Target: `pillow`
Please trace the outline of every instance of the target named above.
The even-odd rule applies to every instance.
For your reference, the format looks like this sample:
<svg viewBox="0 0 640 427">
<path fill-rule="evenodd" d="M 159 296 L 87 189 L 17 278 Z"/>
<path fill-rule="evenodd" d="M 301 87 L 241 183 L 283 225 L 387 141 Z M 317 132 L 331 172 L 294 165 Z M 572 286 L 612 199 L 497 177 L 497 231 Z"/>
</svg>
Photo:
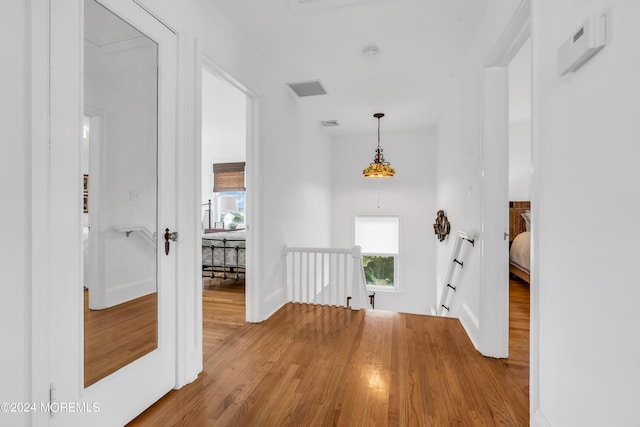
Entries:
<svg viewBox="0 0 640 427">
<path fill-rule="evenodd" d="M 522 218 L 524 219 L 525 225 L 525 229 L 526 231 L 530 231 L 531 225 L 530 226 L 531 220 L 531 215 L 530 211 L 526 211 L 526 212 L 521 214 Z"/>
</svg>

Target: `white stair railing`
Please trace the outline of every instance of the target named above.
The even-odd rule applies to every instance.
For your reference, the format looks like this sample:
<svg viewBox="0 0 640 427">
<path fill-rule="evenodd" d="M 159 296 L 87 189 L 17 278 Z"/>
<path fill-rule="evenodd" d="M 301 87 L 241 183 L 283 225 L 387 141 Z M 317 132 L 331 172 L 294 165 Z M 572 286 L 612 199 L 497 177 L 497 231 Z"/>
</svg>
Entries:
<svg viewBox="0 0 640 427">
<path fill-rule="evenodd" d="M 367 295 L 362 264 L 361 248 L 357 246 L 347 249 L 289 247 L 285 245 L 283 249 L 284 268 L 287 286 L 287 300 L 290 302 L 349 307 L 355 310 L 368 307 Z"/>
</svg>

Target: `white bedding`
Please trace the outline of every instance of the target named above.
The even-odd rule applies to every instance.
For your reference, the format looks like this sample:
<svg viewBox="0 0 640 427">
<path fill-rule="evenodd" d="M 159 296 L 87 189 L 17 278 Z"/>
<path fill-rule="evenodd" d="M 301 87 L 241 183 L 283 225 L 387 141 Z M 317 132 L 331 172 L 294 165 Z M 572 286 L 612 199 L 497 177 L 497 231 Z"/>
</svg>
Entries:
<svg viewBox="0 0 640 427">
<path fill-rule="evenodd" d="M 530 232 L 526 231 L 516 235 L 510 250 L 510 263 L 530 274 L 530 241 L 531 239 Z"/>
</svg>

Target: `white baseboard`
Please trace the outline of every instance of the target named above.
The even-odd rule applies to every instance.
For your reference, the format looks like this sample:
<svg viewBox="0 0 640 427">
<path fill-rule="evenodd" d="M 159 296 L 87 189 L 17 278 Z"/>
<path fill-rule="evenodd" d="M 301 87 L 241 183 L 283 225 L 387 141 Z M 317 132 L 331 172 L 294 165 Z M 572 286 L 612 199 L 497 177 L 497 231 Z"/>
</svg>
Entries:
<svg viewBox="0 0 640 427">
<path fill-rule="evenodd" d="M 148 278 L 118 286 L 107 290 L 106 295 L 105 308 L 111 307 L 152 293 L 156 292 L 156 285 L 153 277 Z"/>
<path fill-rule="evenodd" d="M 267 296 L 262 305 L 262 308 L 268 308 L 265 312 L 261 313 L 259 322 L 266 320 L 286 304 L 286 300 L 283 289 L 278 289 Z"/>
<path fill-rule="evenodd" d="M 539 409 L 535 409 L 537 410 L 532 411 L 530 418 L 530 423 L 531 427 L 552 427 L 550 423 Z"/>
<path fill-rule="evenodd" d="M 465 302 L 462 305 L 463 310 L 460 314 L 459 319 L 463 327 L 470 339 L 476 350 L 480 351 L 479 340 L 479 336 L 480 332 L 478 319 L 471 310 Z"/>
</svg>

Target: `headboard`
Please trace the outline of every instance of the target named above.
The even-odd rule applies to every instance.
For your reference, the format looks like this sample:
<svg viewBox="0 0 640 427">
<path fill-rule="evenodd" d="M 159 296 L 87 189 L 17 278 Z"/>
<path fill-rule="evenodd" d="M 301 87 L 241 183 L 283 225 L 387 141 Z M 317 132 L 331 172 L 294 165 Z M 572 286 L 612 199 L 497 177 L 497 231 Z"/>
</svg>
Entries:
<svg viewBox="0 0 640 427">
<path fill-rule="evenodd" d="M 530 201 L 509 201 L 509 238 L 511 242 L 519 233 L 526 231 L 525 222 L 521 215 L 523 213 L 530 209 Z"/>
</svg>

